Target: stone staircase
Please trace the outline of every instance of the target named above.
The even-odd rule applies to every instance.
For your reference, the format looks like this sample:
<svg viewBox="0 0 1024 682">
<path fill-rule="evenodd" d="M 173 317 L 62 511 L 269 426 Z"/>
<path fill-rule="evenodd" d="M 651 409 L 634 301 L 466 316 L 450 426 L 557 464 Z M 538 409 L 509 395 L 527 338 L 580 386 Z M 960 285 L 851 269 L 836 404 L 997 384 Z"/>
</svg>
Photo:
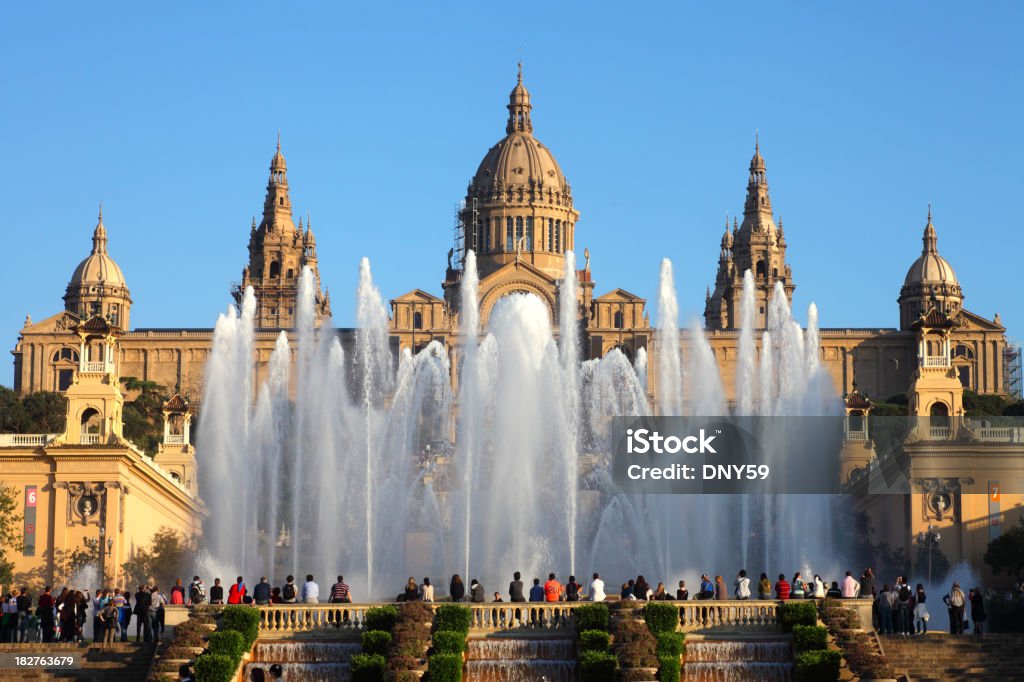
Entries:
<svg viewBox="0 0 1024 682">
<path fill-rule="evenodd" d="M 905 675 L 913 682 L 934 682 L 952 680 L 1024 680 L 1024 634 L 986 634 L 980 637 L 968 634 L 957 636 L 935 632 L 922 637 L 881 637 L 882 649 L 896 675 Z"/>
<path fill-rule="evenodd" d="M 7 654 L 53 656 L 76 654 L 81 657 L 81 668 L 62 670 L 48 669 L 0 669 L 0 678 L 6 682 L 24 681 L 45 682 L 56 680 L 74 680 L 80 682 L 140 682 L 145 679 L 154 655 L 154 645 L 150 643 L 118 642 L 105 651 L 92 643 L 80 644 L 59 643 L 45 644 L 0 644 L 0 653 Z"/>
</svg>

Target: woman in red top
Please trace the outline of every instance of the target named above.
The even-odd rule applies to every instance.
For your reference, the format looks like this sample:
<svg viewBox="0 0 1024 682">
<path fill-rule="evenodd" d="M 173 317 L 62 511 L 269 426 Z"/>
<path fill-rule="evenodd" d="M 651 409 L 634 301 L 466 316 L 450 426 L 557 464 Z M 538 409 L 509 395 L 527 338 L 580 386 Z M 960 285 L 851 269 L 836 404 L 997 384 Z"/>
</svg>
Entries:
<svg viewBox="0 0 1024 682">
<path fill-rule="evenodd" d="M 247 592 L 242 576 L 238 576 L 235 584 L 230 587 L 227 602 L 229 604 L 241 604 Z"/>
<path fill-rule="evenodd" d="M 183 605 L 185 602 L 185 589 L 182 584 L 182 580 L 179 578 L 171 589 L 170 602 L 173 605 Z"/>
</svg>

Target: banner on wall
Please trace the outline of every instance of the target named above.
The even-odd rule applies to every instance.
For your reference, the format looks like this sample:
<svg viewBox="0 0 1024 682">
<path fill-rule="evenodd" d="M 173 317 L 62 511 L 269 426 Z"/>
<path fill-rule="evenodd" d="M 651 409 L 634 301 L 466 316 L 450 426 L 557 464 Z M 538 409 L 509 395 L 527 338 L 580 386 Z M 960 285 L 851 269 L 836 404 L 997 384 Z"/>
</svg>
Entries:
<svg viewBox="0 0 1024 682">
<path fill-rule="evenodd" d="M 38 486 L 26 486 L 25 494 L 24 528 L 23 551 L 23 555 L 28 557 L 35 556 L 36 516 L 37 506 Z"/>
</svg>

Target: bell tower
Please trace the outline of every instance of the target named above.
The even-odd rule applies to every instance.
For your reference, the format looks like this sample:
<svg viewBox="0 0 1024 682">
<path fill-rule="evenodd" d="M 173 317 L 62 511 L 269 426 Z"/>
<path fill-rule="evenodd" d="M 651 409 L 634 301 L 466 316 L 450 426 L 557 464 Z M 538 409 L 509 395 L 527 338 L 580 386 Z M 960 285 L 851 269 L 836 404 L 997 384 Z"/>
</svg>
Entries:
<svg viewBox="0 0 1024 682">
<path fill-rule="evenodd" d="M 233 288 L 232 294 L 239 305 L 247 287 L 253 286 L 257 303 L 254 323 L 257 328 L 272 329 L 289 329 L 295 326 L 298 286 L 302 268 L 307 265 L 311 268 L 315 282 L 315 305 L 318 319 L 330 316 L 329 298 L 322 293 L 316 253 L 316 241 L 309 224 L 304 231 L 301 217 L 297 229 L 293 221 L 287 174 L 287 167 L 278 136 L 277 148 L 271 162 L 262 219 L 258 226 L 254 218 L 251 225 L 249 247 L 249 263 L 243 270 L 241 282 Z"/>
<path fill-rule="evenodd" d="M 78 337 L 80 345 L 79 364 L 71 384 L 64 394 L 67 400 L 67 417 L 65 433 L 58 438 L 59 443 L 69 445 L 113 445 L 122 443 L 122 412 L 124 400 L 120 390 L 117 367 L 118 339 L 122 332 L 118 327 L 111 325 L 103 316 L 95 316 L 75 326 L 72 330 Z"/>
<path fill-rule="evenodd" d="M 957 376 L 952 364 L 950 335 L 956 323 L 949 314 L 941 310 L 937 301 L 933 301 L 931 308 L 911 325 L 917 336 L 917 353 L 918 365 L 909 392 L 909 410 L 911 416 L 930 417 L 930 425 L 936 429 L 951 429 L 953 418 L 964 416 L 963 397 L 963 386 Z"/>
</svg>

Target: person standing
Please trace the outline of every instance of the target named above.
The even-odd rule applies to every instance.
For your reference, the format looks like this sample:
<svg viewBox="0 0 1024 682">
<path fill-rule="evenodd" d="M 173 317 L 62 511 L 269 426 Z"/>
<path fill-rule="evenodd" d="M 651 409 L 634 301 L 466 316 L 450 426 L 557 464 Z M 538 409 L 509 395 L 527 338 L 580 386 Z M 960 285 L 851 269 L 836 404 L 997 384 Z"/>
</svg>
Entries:
<svg viewBox="0 0 1024 682">
<path fill-rule="evenodd" d="M 970 618 L 974 625 L 974 634 L 979 636 L 983 634 L 983 625 L 987 617 L 984 602 L 984 597 L 980 587 L 976 587 L 971 590 L 970 602 L 971 608 Z"/>
<path fill-rule="evenodd" d="M 875 594 L 875 577 L 870 567 L 865 569 L 865 570 L 860 579 L 860 586 L 859 595 L 874 598 Z"/>
<path fill-rule="evenodd" d="M 31 610 L 32 600 L 26 587 L 22 587 L 16 600 L 18 608 L 18 636 L 17 641 L 21 642 L 25 642 L 27 637 L 27 628 Z"/>
<path fill-rule="evenodd" d="M 739 572 L 735 582 L 735 595 L 738 600 L 745 600 L 749 599 L 751 594 L 750 589 L 750 580 L 745 569 L 744 569 Z"/>
<path fill-rule="evenodd" d="M 262 606 L 269 605 L 271 593 L 271 586 L 267 580 L 267 576 L 263 576 L 258 584 L 254 587 L 253 597 L 256 605 Z"/>
<path fill-rule="evenodd" d="M 234 605 L 242 604 L 247 593 L 247 590 L 241 575 L 236 578 L 236 583 L 229 588 L 227 603 Z"/>
<path fill-rule="evenodd" d="M 513 575 L 513 581 L 510 582 L 509 591 L 510 601 L 516 603 L 525 602 L 526 600 L 523 593 L 523 583 L 521 579 L 521 574 L 519 571 L 515 571 Z"/>
<path fill-rule="evenodd" d="M 846 575 L 843 580 L 841 588 L 841 594 L 842 598 L 856 598 L 860 594 L 870 595 L 870 590 L 864 593 L 863 588 L 864 583 L 863 579 L 859 582 L 853 578 L 851 571 L 846 571 Z"/>
<path fill-rule="evenodd" d="M 595 572 L 592 577 L 592 581 L 590 585 L 590 600 L 596 602 L 602 602 L 606 600 L 605 585 L 604 581 L 600 578 L 599 573 Z"/>
<path fill-rule="evenodd" d="M 127 593 L 118 588 L 115 592 L 112 602 L 117 609 L 117 628 L 120 633 L 120 641 L 124 642 L 128 641 L 127 629 L 129 624 L 131 612 L 128 604 Z"/>
<path fill-rule="evenodd" d="M 138 590 L 134 596 L 135 605 L 133 612 L 136 618 L 136 642 L 140 642 L 140 631 L 142 634 L 142 641 L 147 642 L 152 642 L 152 625 L 149 615 L 149 606 L 151 598 L 150 594 L 144 585 L 139 585 Z"/>
<path fill-rule="evenodd" d="M 104 649 L 110 648 L 114 642 L 119 614 L 119 610 L 113 600 L 108 600 L 100 614 L 100 619 L 103 629 L 103 636 L 102 645 Z"/>
<path fill-rule="evenodd" d="M 214 605 L 220 605 L 224 604 L 224 593 L 220 578 L 215 578 L 214 584 L 210 589 L 210 603 Z"/>
<path fill-rule="evenodd" d="M 150 595 L 149 613 L 151 621 L 151 626 L 153 634 L 153 641 L 159 643 L 162 634 L 164 630 L 165 620 L 165 613 L 164 606 L 166 603 L 166 599 L 160 591 L 158 585 L 154 585 L 151 590 Z"/>
<path fill-rule="evenodd" d="M 927 627 L 929 619 L 929 615 L 926 604 L 926 593 L 922 584 L 918 583 L 916 587 L 915 598 L 914 616 L 915 620 L 915 633 L 922 636 L 927 634 Z"/>
<path fill-rule="evenodd" d="M 951 634 L 958 635 L 963 634 L 964 627 L 963 624 L 966 598 L 958 582 L 954 582 L 950 591 L 944 600 L 949 608 L 950 614 L 950 630 Z"/>
<path fill-rule="evenodd" d="M 471 589 L 470 593 L 471 597 L 471 602 L 476 603 L 482 603 L 486 601 L 486 598 L 484 590 L 484 586 L 475 579 L 471 580 Z"/>
<path fill-rule="evenodd" d="M 331 588 L 329 603 L 351 603 L 350 588 L 348 584 L 344 582 L 344 579 L 342 575 L 337 575 L 337 581 Z"/>
<path fill-rule="evenodd" d="M 465 585 L 459 574 L 454 574 L 451 579 L 449 589 L 450 598 L 452 602 L 460 602 L 464 601 L 465 593 Z"/>
<path fill-rule="evenodd" d="M 908 636 L 911 634 L 913 606 L 912 594 L 908 584 L 901 577 L 901 583 L 898 589 L 897 601 L 898 603 L 898 633 L 904 636 Z"/>
<path fill-rule="evenodd" d="M 55 599 L 51 593 L 52 587 L 47 585 L 38 601 L 36 613 L 40 620 L 40 625 L 42 632 L 42 641 L 45 643 L 52 643 L 54 638 L 54 632 L 56 621 L 54 613 L 55 605 Z"/>
<path fill-rule="evenodd" d="M 2 606 L 0 606 L 0 612 L 2 612 L 2 620 L 0 620 L 0 642 L 5 643 L 11 643 L 15 642 L 16 638 L 18 614 L 17 607 L 17 600 L 14 592 L 9 592 L 3 596 Z"/>
<path fill-rule="evenodd" d="M 101 612 L 106 604 L 106 594 L 105 590 L 97 588 L 95 592 L 95 596 L 91 598 L 91 603 L 93 610 L 93 641 L 98 644 L 103 642 L 104 635 L 103 626 L 100 617 Z M 88 596 L 88 590 L 85 594 Z"/>
<path fill-rule="evenodd" d="M 558 582 L 554 573 L 549 573 L 548 579 L 544 585 L 545 602 L 556 602 L 561 601 L 563 594 L 563 586 Z"/>
<path fill-rule="evenodd" d="M 424 577 L 421 587 L 421 598 L 423 602 L 434 603 L 434 587 L 431 583 L 429 577 Z"/>
<path fill-rule="evenodd" d="M 891 590 L 890 586 L 886 584 L 877 599 L 879 618 L 879 627 L 881 634 L 889 635 L 893 635 L 893 612 L 897 602 L 897 598 L 895 592 Z"/>
<path fill-rule="evenodd" d="M 302 588 L 302 602 L 308 604 L 317 604 L 319 600 L 319 586 L 314 580 L 314 576 L 311 574 L 307 574 L 305 583 Z"/>
</svg>

